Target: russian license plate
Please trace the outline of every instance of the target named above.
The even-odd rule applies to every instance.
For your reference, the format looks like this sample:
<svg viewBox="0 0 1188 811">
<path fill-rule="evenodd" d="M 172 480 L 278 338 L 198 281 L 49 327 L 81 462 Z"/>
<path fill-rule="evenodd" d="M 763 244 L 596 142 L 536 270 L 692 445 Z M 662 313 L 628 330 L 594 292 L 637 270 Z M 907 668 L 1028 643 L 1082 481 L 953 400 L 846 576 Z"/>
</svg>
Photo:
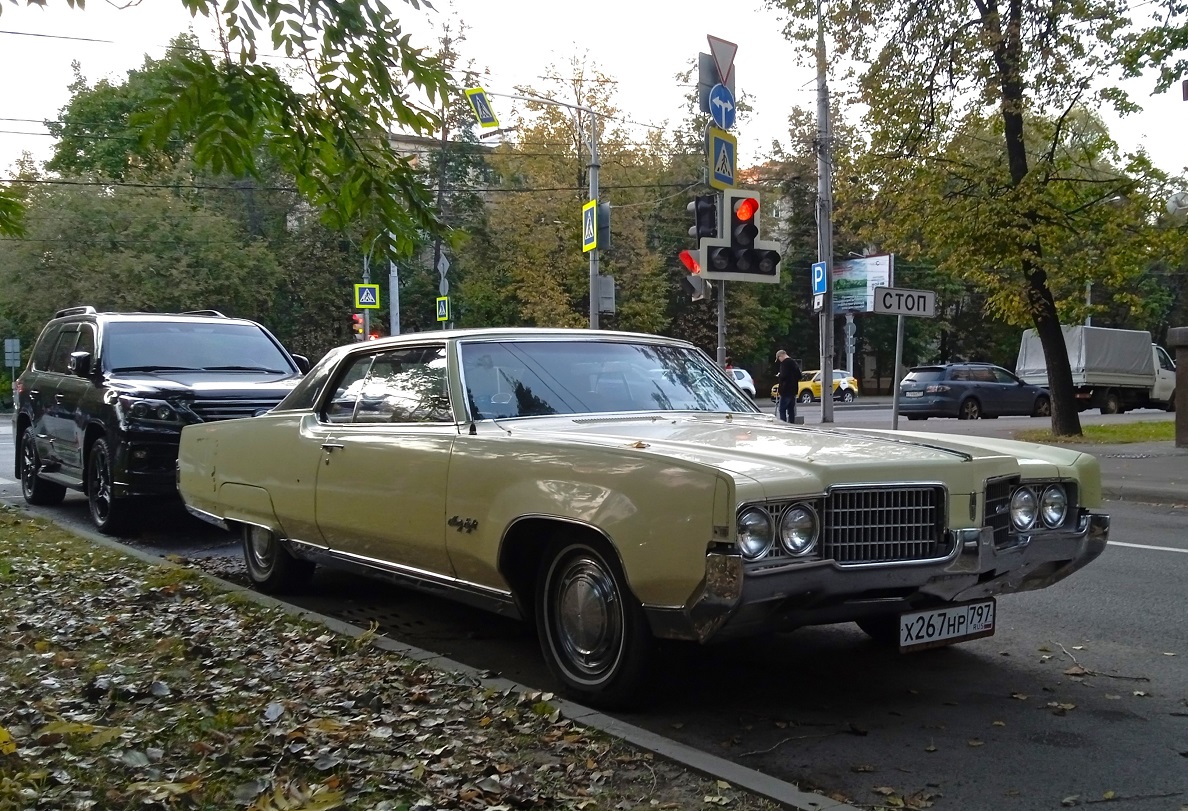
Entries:
<svg viewBox="0 0 1188 811">
<path fill-rule="evenodd" d="M 953 605 L 938 609 L 903 614 L 900 618 L 900 651 L 908 651 L 929 648 L 992 635 L 994 630 L 996 604 L 994 599 Z"/>
<path fill-rule="evenodd" d="M 923 393 L 922 391 L 904 391 L 904 396 L 908 398 L 915 398 L 922 397 Z"/>
</svg>

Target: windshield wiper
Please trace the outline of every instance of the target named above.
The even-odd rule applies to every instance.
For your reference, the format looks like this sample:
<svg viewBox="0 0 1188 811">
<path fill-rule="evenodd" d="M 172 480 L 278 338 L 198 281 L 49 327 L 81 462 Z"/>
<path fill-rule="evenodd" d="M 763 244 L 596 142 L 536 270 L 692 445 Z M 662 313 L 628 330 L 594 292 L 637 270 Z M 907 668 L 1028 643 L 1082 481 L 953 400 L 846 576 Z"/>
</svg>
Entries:
<svg viewBox="0 0 1188 811">
<path fill-rule="evenodd" d="M 163 365 L 143 365 L 141 366 L 133 366 L 113 368 L 111 372 L 148 372 L 171 371 L 202 371 L 193 367 L 186 367 Z"/>
<path fill-rule="evenodd" d="M 222 366 L 207 366 L 203 367 L 202 371 L 252 371 L 279 374 L 284 373 L 284 370 L 273 369 L 265 367 L 257 366 L 228 365 Z"/>
</svg>

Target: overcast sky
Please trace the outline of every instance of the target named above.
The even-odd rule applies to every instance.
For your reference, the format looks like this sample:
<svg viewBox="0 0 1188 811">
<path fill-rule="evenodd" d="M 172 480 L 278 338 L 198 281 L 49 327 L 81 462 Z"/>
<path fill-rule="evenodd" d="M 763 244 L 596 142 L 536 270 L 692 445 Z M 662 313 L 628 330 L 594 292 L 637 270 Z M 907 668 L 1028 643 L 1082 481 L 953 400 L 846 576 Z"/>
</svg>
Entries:
<svg viewBox="0 0 1188 811">
<path fill-rule="evenodd" d="M 707 33 L 737 43 L 737 89 L 750 97 L 756 112 L 738 131 L 741 166 L 760 161 L 773 139 L 785 141 L 788 111 L 794 106 L 815 107 L 815 83 L 812 69 L 798 66 L 795 47 L 781 37 L 779 17 L 753 0 L 749 11 L 742 3 L 707 0 L 603 0 L 582 4 L 543 0 L 436 0 L 437 12 L 402 7 L 399 0 L 389 1 L 402 15 L 417 44 L 432 45 L 434 34 L 429 21 L 459 18 L 470 27 L 462 52 L 490 74 L 483 82 L 490 92 L 514 92 L 514 85 L 541 85 L 539 78 L 551 64 L 563 72 L 571 56 L 587 54 L 590 62 L 618 82 L 615 100 L 625 119 L 658 126 L 680 120 L 686 87 L 679 86 L 674 75 L 686 69 L 699 51 L 708 51 Z M 41 161 L 49 156 L 52 143 L 40 121 L 55 118 L 68 99 L 72 60 L 78 61 L 86 78 L 122 80 L 127 70 L 139 66 L 145 55 L 161 57 L 170 39 L 192 25 L 206 48 L 215 41 L 203 18 L 193 22 L 177 0 L 147 0 L 141 5 L 119 11 L 103 0 L 92 0 L 85 11 L 70 10 L 62 0 L 50 0 L 51 9 L 4 4 L 0 27 L 0 177 L 4 177 L 24 149 Z M 1188 102 L 1181 101 L 1179 87 L 1158 96 L 1149 96 L 1149 83 L 1129 87 L 1146 111 L 1121 122 L 1107 117 L 1112 132 L 1124 148 L 1146 147 L 1159 167 L 1177 173 L 1187 165 L 1180 129 L 1188 119 Z M 515 102 L 492 97 L 496 113 L 505 117 Z"/>
</svg>

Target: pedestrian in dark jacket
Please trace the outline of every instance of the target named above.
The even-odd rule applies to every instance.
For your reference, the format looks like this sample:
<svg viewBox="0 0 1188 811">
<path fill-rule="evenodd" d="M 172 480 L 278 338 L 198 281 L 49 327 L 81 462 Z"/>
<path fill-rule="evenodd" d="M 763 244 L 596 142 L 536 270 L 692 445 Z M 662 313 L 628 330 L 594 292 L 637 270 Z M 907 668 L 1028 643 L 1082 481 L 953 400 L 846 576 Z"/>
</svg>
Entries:
<svg viewBox="0 0 1188 811">
<path fill-rule="evenodd" d="M 795 423 L 795 409 L 799 383 L 801 376 L 801 371 L 795 360 L 790 357 L 785 350 L 779 349 L 775 355 L 778 366 L 777 382 L 779 386 L 778 417 L 782 422 Z"/>
</svg>

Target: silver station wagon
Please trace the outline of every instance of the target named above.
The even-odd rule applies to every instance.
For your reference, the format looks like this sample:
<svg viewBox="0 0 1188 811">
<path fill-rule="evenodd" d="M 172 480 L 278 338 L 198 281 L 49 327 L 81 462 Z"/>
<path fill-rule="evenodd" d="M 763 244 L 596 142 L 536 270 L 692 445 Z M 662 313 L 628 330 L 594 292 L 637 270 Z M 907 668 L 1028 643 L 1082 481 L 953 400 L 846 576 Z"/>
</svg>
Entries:
<svg viewBox="0 0 1188 811">
<path fill-rule="evenodd" d="M 993 634 L 998 595 L 1050 586 L 1098 557 L 1107 542 L 1109 516 L 1090 511 L 1101 504 L 1100 470 L 1094 457 L 1067 449 L 995 439 L 788 425 L 762 412 L 707 355 L 690 343 L 647 335 L 579 330 L 491 329 L 420 333 L 341 347 L 328 353 L 275 409 L 255 417 L 184 428 L 178 466 L 180 491 L 190 512 L 242 535 L 248 573 L 258 589 L 271 592 L 306 587 L 316 565 L 351 568 L 535 622 L 544 657 L 561 686 L 576 698 L 609 707 L 637 702 L 659 638 L 699 643 L 801 626 L 852 621 L 874 637 L 909 651 Z"/>
</svg>

